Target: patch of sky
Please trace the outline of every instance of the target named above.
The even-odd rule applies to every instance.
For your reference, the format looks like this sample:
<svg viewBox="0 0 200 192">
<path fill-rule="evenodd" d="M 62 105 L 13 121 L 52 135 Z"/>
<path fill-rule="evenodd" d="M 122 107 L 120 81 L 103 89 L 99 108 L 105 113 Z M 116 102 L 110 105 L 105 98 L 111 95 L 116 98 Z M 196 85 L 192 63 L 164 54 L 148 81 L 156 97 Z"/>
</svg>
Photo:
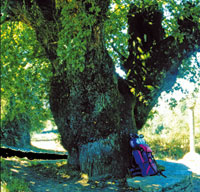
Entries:
<svg viewBox="0 0 200 192">
<path fill-rule="evenodd" d="M 126 73 L 121 69 L 119 65 L 116 65 L 115 69 L 117 74 L 120 74 L 118 75 L 124 79 L 126 78 Z"/>
<path fill-rule="evenodd" d="M 167 20 L 171 20 L 170 19 L 174 17 L 172 16 L 171 13 L 168 8 L 169 5 L 167 4 L 163 4 L 163 15 Z"/>
<path fill-rule="evenodd" d="M 200 79 L 196 81 L 199 81 L 197 82 L 190 82 L 186 77 L 184 78 L 177 78 L 176 82 L 172 89 L 173 91 L 169 93 L 163 92 L 161 95 L 160 100 L 168 100 L 173 97 L 174 98 L 178 101 L 182 99 L 183 98 L 188 95 L 192 95 L 195 91 L 195 89 L 199 87 Z M 193 65 L 196 69 L 197 74 L 200 74 L 200 68 L 196 67 L 197 62 L 200 63 L 200 52 L 197 52 L 197 54 L 191 58 L 191 63 L 193 68 Z M 174 90 L 177 85 L 180 85 L 181 87 L 180 89 L 176 90 Z"/>
</svg>

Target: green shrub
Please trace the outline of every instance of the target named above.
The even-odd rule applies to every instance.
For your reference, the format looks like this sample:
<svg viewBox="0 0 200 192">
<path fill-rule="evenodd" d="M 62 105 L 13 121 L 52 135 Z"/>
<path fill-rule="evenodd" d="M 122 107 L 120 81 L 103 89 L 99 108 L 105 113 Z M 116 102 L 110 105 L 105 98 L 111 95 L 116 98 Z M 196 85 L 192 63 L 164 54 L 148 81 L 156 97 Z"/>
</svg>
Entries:
<svg viewBox="0 0 200 192">
<path fill-rule="evenodd" d="M 146 142 L 149 144 L 152 150 L 155 157 L 161 159 L 171 158 L 172 159 L 178 159 L 182 158 L 185 154 L 189 152 L 190 148 L 189 135 L 189 130 L 188 132 L 186 131 L 178 132 L 178 130 L 173 131 L 165 135 L 149 134 L 150 133 L 146 130 L 147 131 L 140 131 L 139 133 L 144 135 L 145 137 Z M 197 134 L 195 138 L 196 143 L 195 144 L 195 151 L 198 153 L 200 153 L 200 134 Z"/>
<path fill-rule="evenodd" d="M 8 119 L 9 120 L 6 120 L 2 121 L 2 126 L 0 132 L 1 139 L 1 143 L 11 146 L 22 147 L 26 147 L 30 145 L 30 129 L 31 125 L 29 117 L 28 118 L 27 114 L 18 114 L 12 121 Z"/>
</svg>

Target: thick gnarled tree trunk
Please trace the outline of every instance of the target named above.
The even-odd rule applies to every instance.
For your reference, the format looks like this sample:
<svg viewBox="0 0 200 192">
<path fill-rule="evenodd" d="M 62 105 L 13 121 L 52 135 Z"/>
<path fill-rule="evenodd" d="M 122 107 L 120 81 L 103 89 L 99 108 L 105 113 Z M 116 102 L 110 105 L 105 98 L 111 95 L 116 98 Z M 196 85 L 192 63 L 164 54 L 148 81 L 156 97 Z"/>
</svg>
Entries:
<svg viewBox="0 0 200 192">
<path fill-rule="evenodd" d="M 103 175 L 108 174 L 115 176 L 124 176 L 127 170 L 123 168 L 128 166 L 130 154 L 128 144 L 129 134 L 136 131 L 133 115 L 134 102 L 133 97 L 130 93 L 126 92 L 123 96 L 118 89 L 118 78 L 115 72 L 114 65 L 105 48 L 103 36 L 103 25 L 102 21 L 100 21 L 92 27 L 93 34 L 87 39 L 87 51 L 85 55 L 85 70 L 76 72 L 76 76 L 71 75 L 69 70 L 68 74 L 63 73 L 58 76 L 53 78 L 51 86 L 50 102 L 52 111 L 57 125 L 61 135 L 63 145 L 70 153 L 69 163 L 77 167 L 82 171 L 87 173 L 91 176 Z M 108 4 L 105 0 L 104 3 L 99 2 L 98 6 L 105 6 L 100 8 L 106 11 Z M 122 139 L 127 137 L 127 140 Z"/>
</svg>

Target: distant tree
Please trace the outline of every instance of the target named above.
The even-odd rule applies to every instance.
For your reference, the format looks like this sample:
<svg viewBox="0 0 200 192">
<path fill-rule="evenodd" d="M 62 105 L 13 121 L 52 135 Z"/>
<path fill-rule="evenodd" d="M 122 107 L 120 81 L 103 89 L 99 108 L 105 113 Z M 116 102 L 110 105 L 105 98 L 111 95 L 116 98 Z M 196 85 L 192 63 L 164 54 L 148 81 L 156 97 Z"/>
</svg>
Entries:
<svg viewBox="0 0 200 192">
<path fill-rule="evenodd" d="M 43 121 L 50 117 L 50 111 L 46 105 L 48 103 L 49 77 L 51 74 L 51 69 L 48 61 L 44 56 L 44 51 L 36 39 L 35 31 L 21 22 L 11 22 L 6 22 L 1 25 L 1 60 L 2 64 L 1 69 L 1 79 L 2 77 L 1 86 L 1 128 L 0 132 L 1 136 L 1 142 L 8 145 L 17 146 L 28 146 L 30 143 L 30 135 L 32 131 L 39 130 L 43 127 Z"/>
<path fill-rule="evenodd" d="M 9 0 L 5 12 L 10 18 L 5 17 L 4 21 L 11 19 L 24 22 L 36 32 L 37 39 L 43 48 L 46 56 L 51 64 L 53 74 L 50 87 L 50 107 L 61 136 L 63 146 L 70 152 L 69 163 L 92 176 L 110 174 L 121 178 L 126 174 L 130 161 L 129 134 L 142 128 L 152 108 L 156 104 L 161 91 L 170 91 L 174 84 L 182 61 L 200 49 L 200 7 L 199 2 L 182 2 L 178 4 L 174 1 L 151 1 L 147 0 L 141 1 L 126 1 L 92 0 L 45 0 L 41 1 Z M 122 78 L 115 73 L 115 63 L 119 63 L 126 74 L 126 78 Z M 163 8 L 168 10 L 171 15 L 169 19 L 163 17 Z M 128 27 L 127 35 L 123 32 Z"/>
</svg>

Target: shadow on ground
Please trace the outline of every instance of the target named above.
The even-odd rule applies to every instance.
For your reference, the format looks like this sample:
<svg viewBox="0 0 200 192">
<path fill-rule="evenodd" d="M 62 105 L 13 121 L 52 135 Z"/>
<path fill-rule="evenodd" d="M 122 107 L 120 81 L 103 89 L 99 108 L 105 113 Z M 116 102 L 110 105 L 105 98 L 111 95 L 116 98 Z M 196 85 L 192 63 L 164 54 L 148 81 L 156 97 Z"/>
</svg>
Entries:
<svg viewBox="0 0 200 192">
<path fill-rule="evenodd" d="M 79 172 L 73 170 L 68 167 L 66 160 L 48 161 L 31 161 L 26 159 L 12 158 L 6 158 L 7 165 L 10 170 L 16 177 L 24 179 L 29 185 L 31 191 L 36 192 L 43 192 L 47 191 L 54 192 L 76 192 L 80 191 L 87 192 L 96 192 L 100 191 L 107 192 L 119 191 L 120 192 L 137 191 L 141 191 L 141 189 L 144 191 L 176 191 L 180 189 L 176 187 L 180 187 L 181 183 L 181 189 L 186 186 L 191 191 L 197 192 L 199 189 L 200 180 L 200 176 L 194 175 L 190 172 L 188 167 L 184 165 L 179 163 L 159 161 L 159 164 L 166 166 L 165 176 L 167 174 L 167 179 L 161 176 L 143 177 L 128 178 L 127 180 L 128 186 L 125 182 L 125 179 L 120 180 L 116 180 L 108 177 L 103 179 L 99 177 L 95 178 L 90 178 L 85 174 L 79 174 Z M 189 181 L 192 177 L 193 175 L 194 186 L 190 185 Z M 133 185 L 130 185 L 130 181 L 131 181 Z M 185 190 L 180 191 L 187 191 L 185 187 Z"/>
</svg>

